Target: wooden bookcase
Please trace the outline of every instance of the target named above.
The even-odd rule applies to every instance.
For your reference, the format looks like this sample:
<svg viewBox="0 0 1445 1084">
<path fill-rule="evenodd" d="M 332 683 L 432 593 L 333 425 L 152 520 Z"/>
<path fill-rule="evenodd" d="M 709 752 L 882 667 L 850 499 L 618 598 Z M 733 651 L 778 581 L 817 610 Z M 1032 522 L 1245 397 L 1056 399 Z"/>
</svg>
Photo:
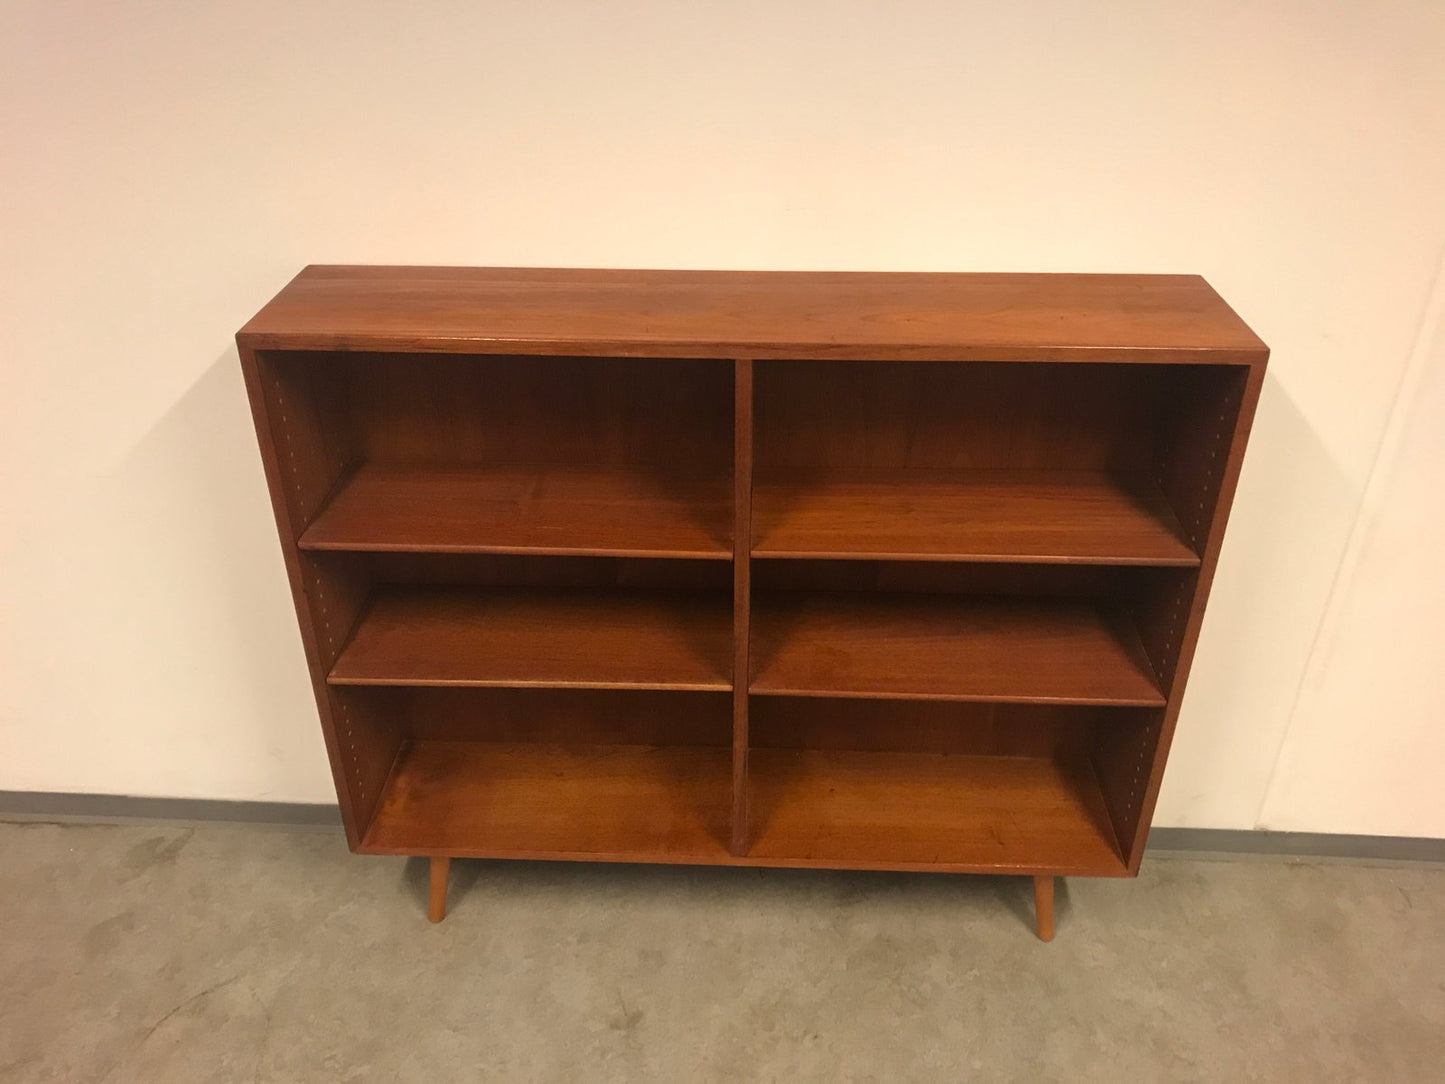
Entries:
<svg viewBox="0 0 1445 1084">
<path fill-rule="evenodd" d="M 1042 937 L 1050 937 L 1056 875 L 1129 876 L 1138 869 L 1267 359 L 1267 348 L 1198 276 L 727 273 L 309 266 L 237 334 L 239 349 L 348 840 L 355 852 L 431 857 L 433 920 L 444 914 L 448 860 L 463 856 L 1031 874 Z"/>
</svg>

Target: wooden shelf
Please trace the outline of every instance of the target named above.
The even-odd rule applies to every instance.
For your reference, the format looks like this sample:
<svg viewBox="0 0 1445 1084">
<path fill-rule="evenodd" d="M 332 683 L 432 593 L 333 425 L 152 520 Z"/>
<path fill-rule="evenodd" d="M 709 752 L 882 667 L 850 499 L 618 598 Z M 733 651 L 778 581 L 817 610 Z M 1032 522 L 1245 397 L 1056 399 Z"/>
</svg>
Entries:
<svg viewBox="0 0 1445 1084">
<path fill-rule="evenodd" d="M 752 554 L 757 557 L 852 558 L 1141 565 L 1198 566 L 1199 559 L 1165 498 L 1152 481 L 1084 471 L 966 471 L 862 469 L 775 473 L 754 482 Z"/>
<path fill-rule="evenodd" d="M 759 749 L 750 754 L 754 837 L 746 855 L 730 855 L 725 844 L 730 800 L 730 751 L 724 748 L 421 741 L 403 745 L 361 849 L 367 853 L 628 861 L 652 861 L 986 872 L 1050 871 L 1104 876 L 1124 874 L 1097 784 L 1086 762 L 1039 758 Z"/>
<path fill-rule="evenodd" d="M 523 588 L 487 591 L 453 588 L 392 590 L 377 596 L 327 678 L 332 685 L 405 685 L 730 690 L 731 616 L 727 598 L 683 592 L 591 591 Z"/>
<path fill-rule="evenodd" d="M 370 853 L 634 861 L 716 862 L 725 858 L 730 801 L 731 750 L 717 747 L 519 744 L 420 740 L 402 748 L 361 849 Z"/>
<path fill-rule="evenodd" d="M 756 600 L 753 616 L 750 690 L 757 694 L 1157 706 L 1165 702 L 1133 631 L 1086 602 L 857 592 L 825 594 L 781 593 Z"/>
<path fill-rule="evenodd" d="M 1120 875 L 1125 873 L 1098 785 L 1086 760 L 788 749 L 755 749 L 750 753 L 751 807 L 755 831 L 749 858 L 839 868 L 920 869 L 963 872 L 1027 872 L 1035 870 L 1086 875 Z"/>
<path fill-rule="evenodd" d="M 730 559 L 731 555 L 731 479 L 670 474 L 639 467 L 486 466 L 462 470 L 365 465 L 352 474 L 299 539 L 304 550 L 397 551 L 448 553 L 521 553 Z"/>
</svg>

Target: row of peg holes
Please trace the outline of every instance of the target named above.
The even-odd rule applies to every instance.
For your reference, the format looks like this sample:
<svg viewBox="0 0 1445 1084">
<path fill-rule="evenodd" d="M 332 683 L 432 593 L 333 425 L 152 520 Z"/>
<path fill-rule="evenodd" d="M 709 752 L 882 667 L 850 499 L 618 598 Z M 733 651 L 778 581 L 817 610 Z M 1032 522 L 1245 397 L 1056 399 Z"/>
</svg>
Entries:
<svg viewBox="0 0 1445 1084">
<path fill-rule="evenodd" d="M 280 410 L 280 417 L 282 441 L 285 447 L 290 476 L 289 480 L 296 497 L 296 519 L 300 520 L 305 511 L 303 507 L 304 493 L 290 433 L 284 398 L 278 388 L 277 395 L 277 404 Z M 319 575 L 313 572 L 311 599 L 313 612 L 318 616 L 324 636 L 324 644 L 328 656 L 334 648 L 328 610 L 323 597 L 323 585 Z"/>
<path fill-rule="evenodd" d="M 1200 545 L 1206 529 L 1207 504 L 1210 493 L 1217 492 L 1224 461 L 1220 454 L 1228 435 L 1229 413 L 1227 407 L 1218 418 L 1219 425 L 1213 433 L 1208 454 L 1211 465 L 1210 475 L 1204 481 L 1195 510 L 1197 519 L 1184 524 L 1195 547 Z M 1141 811 L 1144 787 L 1148 776 L 1152 726 L 1141 730 L 1135 744 L 1133 771 L 1130 783 L 1129 809 L 1135 816 Z M 1181 622 L 1185 614 L 1186 591 L 1181 587 L 1175 590 L 1160 658 L 1160 673 L 1164 671 L 1176 644 L 1182 640 Z M 1165 464 L 1160 463 L 1156 481 L 1162 489 L 1167 472 Z"/>
<path fill-rule="evenodd" d="M 1208 527 L 1209 499 L 1212 493 L 1217 498 L 1221 482 L 1225 459 L 1221 454 L 1229 435 L 1230 411 L 1227 407 L 1220 412 L 1217 426 L 1211 436 L 1208 454 L 1211 469 L 1209 475 L 1204 479 L 1196 508 L 1197 522 L 1189 528 L 1191 540 L 1197 548 L 1205 535 Z M 1182 641 L 1181 621 L 1185 615 L 1186 592 L 1177 589 L 1171 608 L 1166 636 L 1160 658 L 1169 659 L 1176 645 Z"/>
<path fill-rule="evenodd" d="M 289 485 L 295 496 L 295 517 L 297 530 L 305 530 L 306 522 L 317 509 L 306 507 L 307 495 L 302 483 L 301 473 L 297 462 L 289 425 L 284 396 L 278 387 L 276 393 L 276 400 L 279 413 L 281 439 L 284 444 L 289 471 Z M 340 478 L 346 468 L 346 458 L 340 455 L 332 466 L 333 479 Z"/>
<path fill-rule="evenodd" d="M 340 704 L 339 715 L 342 723 L 343 759 L 348 765 L 352 784 L 360 801 L 364 803 L 367 798 L 366 788 L 359 769 L 353 728 L 348 705 L 343 700 Z"/>
<path fill-rule="evenodd" d="M 1159 656 L 1158 668 L 1161 676 L 1167 671 L 1173 673 L 1170 663 L 1174 660 L 1173 652 L 1177 643 L 1182 641 L 1182 631 L 1181 624 L 1186 612 L 1185 605 L 1187 594 L 1182 584 L 1175 588 L 1168 619 L 1164 642 Z"/>
<path fill-rule="evenodd" d="M 1211 493 L 1217 496 L 1225 459 L 1221 454 L 1227 440 L 1229 427 L 1229 411 L 1227 407 L 1219 414 L 1218 425 L 1211 437 L 1208 455 L 1210 462 L 1210 474 L 1205 480 L 1197 505 L 1196 514 L 1199 522 L 1192 534 L 1192 539 L 1197 546 L 1207 532 L 1209 511 L 1208 504 Z"/>
<path fill-rule="evenodd" d="M 295 495 L 295 504 L 298 520 L 306 513 L 303 505 L 305 498 L 290 432 L 284 397 L 278 388 L 277 403 L 280 413 L 280 430 L 286 453 L 290 485 Z M 355 736 L 348 706 L 341 701 L 338 712 L 342 725 L 342 737 L 345 747 L 342 751 L 343 761 L 349 769 L 352 785 L 363 803 L 367 796 L 357 760 Z M 325 653 L 329 657 L 336 649 L 329 609 L 324 594 L 323 582 L 319 574 L 313 572 L 311 582 L 312 590 L 310 597 L 313 612 L 319 621 Z"/>
<path fill-rule="evenodd" d="M 356 752 L 356 739 L 349 707 L 345 701 L 333 700 L 338 706 L 337 714 L 341 724 L 342 755 L 351 784 L 361 802 L 365 802 L 367 794 Z M 330 620 L 330 609 L 325 593 L 324 583 L 319 574 L 313 573 L 311 579 L 312 590 L 310 596 L 313 613 L 317 615 L 325 657 L 330 661 L 339 647 Z"/>
<path fill-rule="evenodd" d="M 1127 808 L 1130 818 L 1129 826 L 1131 830 L 1137 825 L 1137 817 L 1141 815 L 1145 783 L 1147 779 L 1150 757 L 1152 725 L 1140 729 L 1134 753 L 1134 762 L 1133 773 L 1130 784 L 1130 794 Z"/>
<path fill-rule="evenodd" d="M 298 518 L 302 510 L 304 496 L 289 427 L 284 397 L 278 387 L 276 394 L 280 415 L 280 429 L 288 460 L 291 487 L 294 491 Z"/>
<path fill-rule="evenodd" d="M 1211 493 L 1217 493 L 1224 461 L 1220 454 L 1228 436 L 1229 426 L 1229 411 L 1227 406 L 1218 417 L 1218 426 L 1211 435 L 1208 457 L 1211 463 L 1211 474 L 1204 479 L 1194 511 L 1197 517 L 1183 524 L 1194 546 L 1199 547 L 1207 530 L 1208 501 Z M 1158 668 L 1161 674 L 1167 669 L 1167 664 L 1176 645 L 1182 641 L 1181 621 L 1185 614 L 1186 593 L 1181 590 L 1176 592 L 1171 608 L 1164 642 L 1159 657 Z M 1167 472 L 1165 464 L 1160 463 L 1156 481 L 1162 489 Z"/>
<path fill-rule="evenodd" d="M 1218 417 L 1219 424 L 1211 436 L 1208 455 L 1211 465 L 1210 475 L 1204 479 L 1196 505 L 1190 510 L 1195 514 L 1182 524 L 1190 538 L 1191 543 L 1197 547 L 1201 544 L 1207 532 L 1210 494 L 1217 491 L 1225 460 L 1221 455 L 1229 434 L 1229 411 L 1227 407 Z M 1165 482 L 1168 471 L 1166 461 L 1157 463 L 1156 484 L 1162 489 L 1166 488 Z"/>
</svg>

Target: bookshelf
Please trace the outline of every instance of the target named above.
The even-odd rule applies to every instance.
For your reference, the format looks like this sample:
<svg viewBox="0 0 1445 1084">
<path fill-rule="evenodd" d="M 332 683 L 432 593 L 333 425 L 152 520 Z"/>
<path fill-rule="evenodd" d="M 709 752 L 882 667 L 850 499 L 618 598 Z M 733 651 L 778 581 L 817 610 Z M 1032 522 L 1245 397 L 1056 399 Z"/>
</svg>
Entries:
<svg viewBox="0 0 1445 1084">
<path fill-rule="evenodd" d="M 1268 357 L 1266 347 L 1198 276 L 772 273 L 311 266 L 238 332 L 238 347 L 348 842 L 355 852 L 429 857 L 432 920 L 444 916 L 450 859 L 479 857 L 1002 873 L 1033 877 L 1039 936 L 1051 939 L 1054 878 L 1137 873 Z"/>
</svg>

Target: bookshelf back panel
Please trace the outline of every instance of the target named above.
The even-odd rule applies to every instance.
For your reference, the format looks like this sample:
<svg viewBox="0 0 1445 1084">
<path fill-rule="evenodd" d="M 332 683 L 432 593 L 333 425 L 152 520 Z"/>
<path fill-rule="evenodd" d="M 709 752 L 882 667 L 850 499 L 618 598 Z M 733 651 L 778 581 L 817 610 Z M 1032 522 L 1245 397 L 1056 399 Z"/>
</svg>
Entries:
<svg viewBox="0 0 1445 1084">
<path fill-rule="evenodd" d="M 731 743 L 731 696 L 725 693 L 662 691 L 477 688 L 378 688 L 348 691 L 375 704 L 398 721 L 405 741 L 481 741 L 517 743 L 728 747 Z"/>
<path fill-rule="evenodd" d="M 914 594 L 961 594 L 1036 597 L 1102 598 L 1118 592 L 1121 585 L 1131 583 L 1141 574 L 1139 570 L 1088 565 L 1040 565 L 917 561 L 784 559 L 754 562 L 752 574 L 755 590 L 764 594 L 777 590 L 892 592 Z"/>
<path fill-rule="evenodd" d="M 884 365 L 830 361 L 758 363 L 757 370 L 756 462 L 759 473 L 810 468 L 969 470 L 1146 470 L 1152 459 L 1158 405 L 1167 370 L 1149 365 L 938 363 L 915 362 Z"/>
<path fill-rule="evenodd" d="M 1030 471 L 1095 471 L 1142 476 L 1158 481 L 1186 526 L 1194 524 L 1202 496 L 1212 508 L 1224 459 L 1248 373 L 1242 366 L 1162 366 L 1114 364 L 898 363 L 884 365 L 839 361 L 774 361 L 757 364 L 756 463 L 760 476 L 796 476 L 809 470 Z"/>
<path fill-rule="evenodd" d="M 328 362 L 349 400 L 351 422 L 359 454 L 369 462 L 463 465 L 493 463 L 646 465 L 669 470 L 728 476 L 732 463 L 731 363 L 724 361 L 656 359 L 401 355 L 355 355 Z"/>
<path fill-rule="evenodd" d="M 1110 718 L 1120 712 L 1088 707 L 905 700 L 884 700 L 771 697 L 753 697 L 750 706 L 751 743 L 758 748 L 813 748 L 873 752 L 1032 757 L 1084 756 L 1093 748 L 1100 717 Z"/>
<path fill-rule="evenodd" d="M 312 554 L 313 560 L 339 570 L 369 590 L 394 586 L 451 586 L 471 588 L 506 588 L 511 587 L 669 590 L 730 592 L 732 571 L 726 562 L 633 558 L 538 556 L 499 554 L 338 553 Z"/>
</svg>

